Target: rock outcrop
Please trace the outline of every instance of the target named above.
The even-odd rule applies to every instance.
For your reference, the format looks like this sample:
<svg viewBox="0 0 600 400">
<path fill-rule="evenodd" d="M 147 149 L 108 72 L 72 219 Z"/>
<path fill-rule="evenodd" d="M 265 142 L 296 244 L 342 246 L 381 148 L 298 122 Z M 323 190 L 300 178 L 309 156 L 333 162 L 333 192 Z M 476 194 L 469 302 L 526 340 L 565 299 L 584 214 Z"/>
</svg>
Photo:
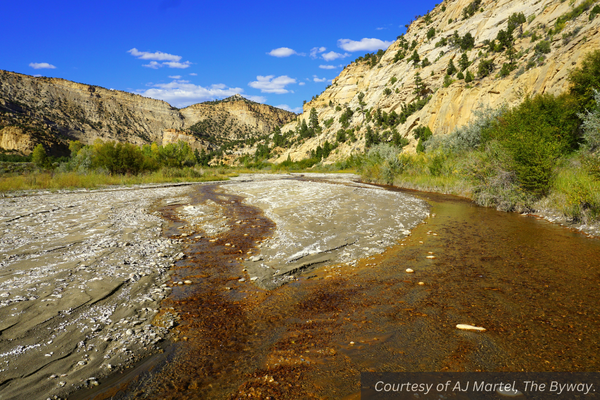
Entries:
<svg viewBox="0 0 600 400">
<path fill-rule="evenodd" d="M 388 48 L 376 63 L 358 60 L 348 65 L 325 91 L 304 106 L 304 112 L 297 120 L 282 127 L 281 132 L 296 131 L 304 119 L 309 124 L 310 109 L 315 108 L 322 130 L 320 134 L 296 144 L 271 161 L 281 162 L 289 158 L 294 161 L 309 158 L 311 151 L 327 142 L 336 143 L 336 134 L 340 129 L 353 130 L 357 140 L 340 143 L 327 160 L 332 161 L 364 150 L 367 128 L 378 131 L 384 141 L 391 138 L 391 128 L 377 126 L 371 118 L 376 111 L 401 114 L 404 106 L 420 98 L 416 91 L 415 79 L 418 72 L 425 87 L 425 95 L 432 96 L 424 107 L 408 116 L 405 122 L 393 127 L 410 142 L 404 151 L 415 151 L 416 143 L 411 131 L 417 126 L 426 125 L 437 135 L 449 134 L 456 127 L 466 124 L 479 107 L 515 106 L 528 95 L 547 93 L 559 94 L 567 89 L 569 72 L 578 66 L 586 54 L 600 47 L 600 17 L 589 18 L 594 4 L 588 1 L 580 14 L 572 13 L 586 1 L 565 2 L 558 0 L 525 0 L 517 2 L 509 0 L 456 0 L 442 2 L 426 15 L 411 23 L 406 33 Z M 526 19 L 513 32 L 516 68 L 503 77 L 498 74 L 502 66 L 509 61 L 505 52 L 489 52 L 487 42 L 495 39 L 501 30 L 507 30 L 508 18 L 515 13 L 522 13 Z M 470 65 L 467 69 L 476 77 L 469 84 L 455 75 L 451 79 L 445 78 L 450 60 L 456 67 L 464 51 L 452 41 L 456 33 L 460 39 L 470 33 L 474 39 L 474 47 L 466 52 Z M 496 67 L 488 77 L 479 78 L 477 71 L 481 60 L 491 60 Z M 354 112 L 345 128 L 339 120 L 347 107 Z M 462 10 L 477 3 L 476 12 L 465 20 Z M 544 40 L 550 44 L 548 52 L 535 49 Z M 418 67 L 410 59 L 415 49 L 421 61 Z M 396 58 L 400 51 L 406 53 L 401 61 Z M 567 22 L 561 23 L 560 16 Z"/>
<path fill-rule="evenodd" d="M 88 85 L 55 78 L 34 77 L 0 70 L 0 127 L 3 133 L 2 142 L 8 145 L 1 148 L 28 154 L 36 143 L 49 141 L 64 148 L 67 140 L 78 140 L 89 145 L 97 139 L 121 141 L 140 145 L 155 142 L 162 145 L 163 140 L 171 141 L 176 130 L 187 141 L 199 148 L 209 147 L 209 138 L 223 134 L 223 129 L 216 126 L 199 134 L 188 129 L 199 122 L 211 117 L 214 113 L 227 114 L 227 122 L 250 135 L 266 135 L 272 128 L 295 118 L 296 114 L 269 106 L 252 102 L 240 96 L 231 97 L 226 101 L 202 103 L 180 110 L 163 101 L 147 98 L 135 94 Z M 19 127 L 24 135 L 29 137 L 29 141 L 21 140 L 15 142 L 13 129 L 6 132 L 7 127 Z M 235 132 L 228 132 L 228 136 L 234 136 Z M 186 136 L 196 137 L 194 141 Z"/>
</svg>

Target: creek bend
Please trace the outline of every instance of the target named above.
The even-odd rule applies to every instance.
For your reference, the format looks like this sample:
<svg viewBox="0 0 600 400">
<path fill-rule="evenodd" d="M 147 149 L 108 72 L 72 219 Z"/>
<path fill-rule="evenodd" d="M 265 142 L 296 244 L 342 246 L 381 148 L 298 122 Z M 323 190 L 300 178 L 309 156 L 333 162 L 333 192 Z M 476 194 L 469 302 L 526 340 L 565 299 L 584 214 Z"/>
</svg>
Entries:
<svg viewBox="0 0 600 400">
<path fill-rule="evenodd" d="M 179 314 L 178 341 L 167 362 L 157 362 L 153 372 L 136 378 L 121 398 L 141 397 L 174 399 L 237 398 L 360 398 L 360 371 L 594 371 L 600 366 L 599 241 L 536 218 L 498 212 L 455 197 L 415 192 L 410 194 L 428 202 L 430 215 L 407 236 L 399 229 L 393 243 L 385 243 L 386 250 L 353 260 L 343 257 L 352 240 L 322 248 L 338 252 L 335 259 L 321 259 L 332 252 L 314 253 L 306 264 L 296 265 L 288 271 L 276 271 L 267 261 L 279 253 L 293 264 L 296 260 L 285 252 L 285 243 L 271 217 L 282 218 L 287 215 L 258 195 L 257 187 L 266 184 L 283 195 L 290 180 L 302 184 L 306 178 L 297 177 L 277 180 L 248 178 L 249 182 L 197 186 L 190 204 L 163 206 L 162 213 L 171 222 L 164 234 L 172 238 L 187 238 L 186 257 L 172 269 L 174 289 L 162 308 Z M 468 332 L 455 329 L 459 323 L 486 327 L 486 332 Z M 88 398 L 108 398 L 115 390 L 90 390 Z M 332 177 L 330 185 L 365 186 Z M 363 214 L 377 206 L 365 201 Z M 370 243 L 383 245 L 388 235 Z M 296 222 L 317 225 L 307 217 Z M 251 196 L 261 208 L 246 203 Z M 183 280 L 193 281 L 193 285 L 176 285 Z M 386 188 L 391 193 L 408 191 Z M 328 180 L 311 176 L 310 181 Z"/>
</svg>

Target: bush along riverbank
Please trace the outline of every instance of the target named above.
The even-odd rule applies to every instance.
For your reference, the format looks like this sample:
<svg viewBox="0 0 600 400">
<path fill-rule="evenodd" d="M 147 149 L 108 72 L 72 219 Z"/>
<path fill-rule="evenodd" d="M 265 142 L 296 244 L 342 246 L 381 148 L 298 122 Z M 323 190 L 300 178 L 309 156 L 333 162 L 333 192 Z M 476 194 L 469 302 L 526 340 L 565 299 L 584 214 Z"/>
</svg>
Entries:
<svg viewBox="0 0 600 400">
<path fill-rule="evenodd" d="M 345 167 L 353 165 L 365 181 L 388 184 L 407 188 L 453 194 L 469 197 L 478 204 L 506 211 L 559 213 L 569 222 L 581 224 L 597 224 L 600 220 L 600 49 L 587 55 L 581 67 L 570 74 L 571 87 L 569 91 L 557 96 L 546 94 L 526 98 L 520 105 L 510 108 L 505 106 L 498 109 L 481 109 L 468 125 L 458 128 L 448 135 L 422 135 L 416 154 L 402 154 L 402 149 L 388 144 L 380 144 L 371 148 L 363 155 L 347 160 Z"/>
<path fill-rule="evenodd" d="M 31 162 L 5 162 L 0 164 L 0 192 L 18 190 L 84 188 L 95 188 L 108 185 L 127 185 L 174 182 L 189 182 L 225 180 L 232 176 L 237 176 L 237 172 L 223 166 L 209 167 L 202 155 L 191 149 L 187 143 L 181 142 L 160 146 L 155 144 L 139 147 L 132 144 L 98 140 L 92 145 L 84 145 L 78 141 L 70 141 L 71 156 L 57 159 L 46 155 L 43 145 L 38 145 L 30 156 Z"/>
</svg>

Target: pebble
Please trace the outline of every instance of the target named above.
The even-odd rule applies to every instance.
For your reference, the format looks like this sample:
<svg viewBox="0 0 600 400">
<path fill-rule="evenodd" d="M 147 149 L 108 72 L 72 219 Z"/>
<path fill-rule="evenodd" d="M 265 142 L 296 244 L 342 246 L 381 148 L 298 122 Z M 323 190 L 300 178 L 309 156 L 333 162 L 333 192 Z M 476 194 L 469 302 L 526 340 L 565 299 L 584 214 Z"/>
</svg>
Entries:
<svg viewBox="0 0 600 400">
<path fill-rule="evenodd" d="M 464 330 L 475 331 L 482 332 L 486 331 L 486 329 L 482 327 L 472 326 L 474 325 L 462 324 L 457 324 L 456 327 L 457 329 Z"/>
<path fill-rule="evenodd" d="M 425 257 L 428 259 L 435 259 L 436 257 L 432 255 L 429 255 Z"/>
<path fill-rule="evenodd" d="M 418 282 L 418 285 L 423 286 L 426 284 L 423 282 Z"/>
<path fill-rule="evenodd" d="M 259 278 L 255 276 L 256 277 L 253 277 L 249 280 L 254 281 L 255 281 Z"/>
<path fill-rule="evenodd" d="M 237 281 L 241 282 L 245 282 L 247 280 L 245 278 L 241 278 Z"/>
<path fill-rule="evenodd" d="M 183 283 L 187 285 L 191 285 L 193 282 L 190 280 L 184 280 Z"/>
<path fill-rule="evenodd" d="M 409 268 L 407 268 L 406 271 L 408 273 L 412 273 L 415 271 L 413 269 Z"/>
</svg>

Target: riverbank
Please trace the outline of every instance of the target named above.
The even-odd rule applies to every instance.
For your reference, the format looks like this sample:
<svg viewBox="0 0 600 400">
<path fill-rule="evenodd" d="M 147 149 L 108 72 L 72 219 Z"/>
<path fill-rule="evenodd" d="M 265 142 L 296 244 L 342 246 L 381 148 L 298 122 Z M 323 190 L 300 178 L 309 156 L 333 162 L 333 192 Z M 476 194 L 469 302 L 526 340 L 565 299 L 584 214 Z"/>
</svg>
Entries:
<svg viewBox="0 0 600 400">
<path fill-rule="evenodd" d="M 593 218 L 587 218 L 583 220 L 575 218 L 571 213 L 566 213 L 565 209 L 569 207 L 569 200 L 565 194 L 558 191 L 553 192 L 549 195 L 531 203 L 529 207 L 509 210 L 504 210 L 495 203 L 480 204 L 474 194 L 474 186 L 465 179 L 457 176 L 449 177 L 435 177 L 425 174 L 414 176 L 395 176 L 392 182 L 383 178 L 378 171 L 374 173 L 373 169 L 362 172 L 361 178 L 364 182 L 423 192 L 427 192 L 458 196 L 468 199 L 479 205 L 495 208 L 501 211 L 516 212 L 522 215 L 532 215 L 563 226 L 568 229 L 573 229 L 594 237 L 600 237 L 600 220 Z"/>
<path fill-rule="evenodd" d="M 136 360 L 160 350 L 160 342 L 166 338 L 179 317 L 168 310 L 160 311 L 160 302 L 172 291 L 167 285 L 170 266 L 183 256 L 181 241 L 164 238 L 162 232 L 164 221 L 153 209 L 166 202 L 187 202 L 190 185 L 121 187 L 95 191 L 82 190 L 59 193 L 29 192 L 27 196 L 0 197 L 0 341 L 0 398 L 31 398 L 62 397 L 78 388 L 95 386 L 105 376 L 126 367 Z"/>
</svg>

